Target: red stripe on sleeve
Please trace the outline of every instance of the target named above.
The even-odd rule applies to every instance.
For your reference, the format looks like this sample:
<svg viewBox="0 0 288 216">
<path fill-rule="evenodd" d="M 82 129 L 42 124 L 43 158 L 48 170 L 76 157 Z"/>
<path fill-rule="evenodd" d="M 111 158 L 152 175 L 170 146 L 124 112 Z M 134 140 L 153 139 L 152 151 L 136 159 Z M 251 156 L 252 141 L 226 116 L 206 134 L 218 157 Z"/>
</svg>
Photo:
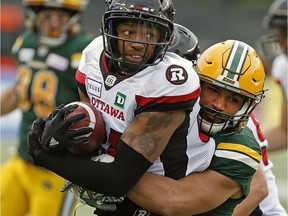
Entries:
<svg viewBox="0 0 288 216">
<path fill-rule="evenodd" d="M 77 69 L 75 76 L 76 79 L 79 83 L 84 84 L 85 84 L 86 75 L 80 71 L 78 70 Z"/>
<path fill-rule="evenodd" d="M 265 139 L 264 135 L 260 127 L 260 125 L 259 121 L 258 121 L 253 113 L 250 114 L 252 115 L 250 115 L 253 121 L 253 122 L 255 125 L 257 129 L 257 134 L 260 141 L 263 142 Z"/>
<path fill-rule="evenodd" d="M 197 89 L 197 90 L 191 93 L 184 95 L 176 96 L 172 96 L 154 97 L 145 97 L 137 95 L 136 96 L 136 102 L 141 106 L 145 106 L 152 103 L 174 103 L 186 101 L 191 100 L 197 98 L 200 94 L 200 88 Z"/>
</svg>

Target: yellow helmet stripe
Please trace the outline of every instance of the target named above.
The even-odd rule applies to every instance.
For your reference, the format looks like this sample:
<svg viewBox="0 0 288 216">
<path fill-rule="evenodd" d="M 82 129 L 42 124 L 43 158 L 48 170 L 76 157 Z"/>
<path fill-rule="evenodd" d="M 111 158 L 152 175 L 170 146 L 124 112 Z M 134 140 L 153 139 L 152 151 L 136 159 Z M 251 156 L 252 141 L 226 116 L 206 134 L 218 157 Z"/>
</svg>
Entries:
<svg viewBox="0 0 288 216">
<path fill-rule="evenodd" d="M 261 158 L 261 154 L 258 152 L 247 146 L 239 144 L 231 143 L 221 143 L 217 145 L 217 150 L 227 150 L 241 153 L 249 156 L 255 160 L 259 162 L 260 162 Z"/>
</svg>

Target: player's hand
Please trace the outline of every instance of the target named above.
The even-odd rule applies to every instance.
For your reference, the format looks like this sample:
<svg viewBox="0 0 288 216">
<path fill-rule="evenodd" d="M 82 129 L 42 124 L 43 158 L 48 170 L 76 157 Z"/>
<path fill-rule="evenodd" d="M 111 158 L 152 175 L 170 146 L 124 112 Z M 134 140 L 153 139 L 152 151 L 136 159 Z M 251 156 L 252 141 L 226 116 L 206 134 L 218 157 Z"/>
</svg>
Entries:
<svg viewBox="0 0 288 216">
<path fill-rule="evenodd" d="M 68 113 L 73 111 L 79 106 L 76 104 L 65 107 L 61 106 L 56 108 L 49 116 L 46 120 L 44 129 L 43 133 L 41 137 L 41 141 L 43 144 L 43 149 L 50 151 L 48 152 L 59 151 L 65 149 L 70 146 L 79 144 L 88 143 L 90 138 L 82 136 L 92 132 L 93 128 L 87 127 L 76 129 L 70 129 L 70 126 L 74 123 L 83 119 L 87 116 L 85 113 L 72 116 L 66 119 L 65 116 Z"/>
<path fill-rule="evenodd" d="M 40 140 L 40 138 L 42 134 L 43 129 L 45 125 L 45 121 L 41 118 L 37 118 L 33 123 L 32 125 L 28 127 L 27 139 L 28 151 L 29 154 L 32 158 L 35 164 L 36 164 L 35 160 L 37 153 L 41 152 L 42 150 L 42 144 Z"/>
<path fill-rule="evenodd" d="M 96 208 L 95 212 L 97 215 L 97 210 L 106 211 L 116 211 L 118 202 L 119 203 L 122 203 L 124 199 L 124 197 L 106 196 L 103 194 L 98 193 L 96 196 L 95 200 L 96 200 L 95 206 Z"/>
<path fill-rule="evenodd" d="M 96 208 L 94 214 L 99 215 L 105 215 L 107 212 L 116 211 L 118 203 L 122 203 L 124 201 L 124 197 L 107 196 L 103 194 L 84 189 L 84 188 L 74 184 L 70 181 L 66 181 L 66 182 L 60 191 L 63 192 L 70 190 L 77 200 L 81 203 L 83 203 Z"/>
</svg>

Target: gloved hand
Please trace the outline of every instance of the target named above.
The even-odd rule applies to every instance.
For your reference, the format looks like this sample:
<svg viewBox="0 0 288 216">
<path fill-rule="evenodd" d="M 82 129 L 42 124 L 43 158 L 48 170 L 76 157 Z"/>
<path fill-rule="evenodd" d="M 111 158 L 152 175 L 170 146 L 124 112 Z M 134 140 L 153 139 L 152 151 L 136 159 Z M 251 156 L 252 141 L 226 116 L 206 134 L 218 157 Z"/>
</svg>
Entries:
<svg viewBox="0 0 288 216">
<path fill-rule="evenodd" d="M 70 146 L 74 145 L 88 143 L 90 138 L 83 136 L 89 133 L 94 129 L 87 127 L 76 129 L 70 129 L 70 126 L 74 123 L 85 118 L 86 114 L 85 113 L 72 116 L 66 119 L 65 118 L 66 113 L 74 111 L 78 107 L 77 103 L 73 105 L 70 105 L 66 107 L 61 106 L 56 108 L 50 115 L 46 120 L 45 126 L 41 138 L 42 145 L 44 149 L 50 152 L 63 150 Z"/>
<path fill-rule="evenodd" d="M 99 214 L 100 212 L 104 213 L 101 211 L 107 212 L 116 211 L 117 205 L 118 203 L 122 203 L 124 201 L 124 197 L 106 196 L 103 194 L 84 189 L 84 188 L 74 184 L 70 181 L 66 181 L 65 185 L 62 187 L 61 192 L 63 192 L 67 190 L 71 190 L 71 191 L 79 202 L 96 208 L 95 213 Z"/>
<path fill-rule="evenodd" d="M 29 154 L 32 158 L 36 165 L 35 158 L 37 154 L 38 153 L 42 151 L 42 144 L 40 140 L 41 135 L 44 127 L 45 125 L 45 121 L 41 118 L 37 118 L 33 123 L 32 125 L 28 127 L 27 139 L 28 151 Z"/>
<path fill-rule="evenodd" d="M 96 208 L 95 212 L 97 212 L 97 210 L 106 211 L 116 211 L 117 205 L 118 203 L 122 203 L 124 199 L 124 197 L 106 196 L 103 194 L 97 193 L 96 197 L 95 198 L 96 201 L 95 206 Z"/>
</svg>

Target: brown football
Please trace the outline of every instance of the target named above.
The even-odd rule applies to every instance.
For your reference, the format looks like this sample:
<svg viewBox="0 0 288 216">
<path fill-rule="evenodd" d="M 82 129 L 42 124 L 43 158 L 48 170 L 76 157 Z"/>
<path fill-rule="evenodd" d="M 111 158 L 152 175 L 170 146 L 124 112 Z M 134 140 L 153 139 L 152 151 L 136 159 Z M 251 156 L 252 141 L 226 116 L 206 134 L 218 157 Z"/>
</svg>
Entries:
<svg viewBox="0 0 288 216">
<path fill-rule="evenodd" d="M 93 131 L 85 136 L 87 136 L 90 138 L 90 142 L 85 144 L 81 144 L 69 147 L 68 150 L 72 152 L 73 153 L 81 155 L 86 155 L 91 154 L 96 151 L 99 147 L 104 141 L 106 133 L 105 128 L 105 123 L 99 110 L 98 110 L 92 105 L 88 103 L 84 102 L 76 101 L 78 102 L 73 102 L 66 105 L 67 106 L 74 104 L 78 104 L 78 106 L 74 111 L 67 114 L 66 118 L 73 116 L 80 113 L 84 113 L 87 115 L 84 119 L 77 122 L 70 126 L 70 129 L 77 129 L 83 127 L 89 127 L 93 128 Z"/>
</svg>

